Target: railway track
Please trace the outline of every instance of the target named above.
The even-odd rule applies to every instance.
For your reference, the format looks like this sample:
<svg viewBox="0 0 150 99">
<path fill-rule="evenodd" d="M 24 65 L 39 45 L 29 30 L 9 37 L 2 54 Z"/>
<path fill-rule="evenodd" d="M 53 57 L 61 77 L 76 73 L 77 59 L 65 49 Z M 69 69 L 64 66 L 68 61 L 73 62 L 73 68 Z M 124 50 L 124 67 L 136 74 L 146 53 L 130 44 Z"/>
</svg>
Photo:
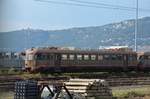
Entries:
<svg viewBox="0 0 150 99">
<path fill-rule="evenodd" d="M 15 83 L 17 81 L 19 81 L 24 80 L 24 79 L 18 76 L 13 75 L 13 76 L 8 75 L 6 76 L 3 75 L 3 77 L 1 74 L 0 79 L 0 91 L 3 90 L 10 90 L 14 91 Z M 40 82 L 41 83 L 52 81 L 52 83 L 57 82 L 70 80 L 66 77 L 48 77 L 46 78 L 33 78 L 32 80 L 35 80 Z M 28 79 L 30 80 L 32 79 Z"/>
<path fill-rule="evenodd" d="M 1 74 L 0 79 L 0 91 L 3 90 L 12 90 L 13 92 L 15 83 L 17 81 L 23 80 L 19 77 L 13 76 L 10 76 L 12 75 L 2 76 Z"/>
<path fill-rule="evenodd" d="M 110 84 L 108 85 L 112 87 L 119 86 L 125 86 L 138 85 L 150 85 L 150 77 L 134 77 L 130 78 L 126 77 L 121 78 L 117 77 L 115 78 L 107 78 L 106 81 Z"/>
<path fill-rule="evenodd" d="M 106 77 L 108 78 L 103 77 L 99 77 L 99 79 L 103 79 L 107 81 L 110 87 L 124 86 L 139 85 L 150 85 L 150 76 L 148 77 L 149 76 L 144 77 L 146 76 L 131 77 L 124 77 L 114 76 L 112 77 Z M 14 86 L 16 81 L 19 81 L 24 79 L 17 77 L 19 76 L 0 76 L 0 90 L 4 90 L 2 89 L 7 90 L 7 89 L 11 90 L 14 90 Z M 49 77 L 45 78 L 37 78 L 33 80 L 41 81 L 39 82 L 44 81 L 42 82 L 47 81 L 58 81 L 62 80 L 66 81 L 70 78 L 64 77 Z"/>
</svg>

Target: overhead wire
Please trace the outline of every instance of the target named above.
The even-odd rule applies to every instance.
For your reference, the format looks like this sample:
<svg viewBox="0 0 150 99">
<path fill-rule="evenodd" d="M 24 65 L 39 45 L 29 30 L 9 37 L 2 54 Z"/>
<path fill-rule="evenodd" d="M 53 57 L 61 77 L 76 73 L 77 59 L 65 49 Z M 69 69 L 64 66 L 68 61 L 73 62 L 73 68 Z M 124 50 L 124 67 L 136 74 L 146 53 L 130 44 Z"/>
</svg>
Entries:
<svg viewBox="0 0 150 99">
<path fill-rule="evenodd" d="M 66 2 L 62 1 L 64 2 L 60 1 L 46 0 L 34 0 L 36 1 L 48 3 L 57 4 L 61 5 L 76 6 L 88 7 L 97 8 L 102 8 L 106 9 L 119 10 L 134 11 L 137 9 L 133 7 L 129 7 L 117 5 L 112 5 L 103 3 L 95 2 L 86 1 L 76 0 L 66 0 L 71 2 Z M 150 12 L 150 9 L 141 9 L 141 8 L 138 10 L 146 12 Z"/>
<path fill-rule="evenodd" d="M 132 11 L 128 9 L 116 8 L 118 7 L 113 7 L 109 6 L 111 7 L 107 6 L 103 6 L 95 5 L 84 4 L 78 3 L 64 2 L 57 1 L 49 0 L 34 0 L 36 1 L 48 3 L 57 4 L 62 5 L 75 6 L 89 7 L 94 8 L 99 8 L 110 9 L 121 10 Z"/>
<path fill-rule="evenodd" d="M 120 8 L 129 9 L 133 9 L 135 8 L 121 6 L 117 5 L 112 5 L 98 2 L 85 1 L 77 0 L 67 0 L 69 1 L 76 2 L 84 4 L 90 4 L 94 5 L 105 6 L 109 7 Z"/>
<path fill-rule="evenodd" d="M 134 7 L 130 7 L 118 5 L 106 4 L 107 3 L 95 2 L 88 1 L 76 0 L 67 0 L 69 1 L 76 2 L 84 4 L 89 4 L 102 6 L 106 6 L 111 7 L 124 9 L 129 10 L 136 10 L 136 8 Z M 150 9 L 145 9 L 139 8 L 140 11 L 149 11 L 150 13 Z"/>
<path fill-rule="evenodd" d="M 36 0 L 34 1 L 44 2 L 56 4 L 62 4 L 60 5 L 64 4 L 63 5 L 76 6 L 80 6 L 89 7 L 102 8 L 107 8 L 112 9 L 112 7 L 104 7 L 103 5 L 103 7 L 92 5 L 83 4 L 79 3 L 75 3 L 65 2 L 56 1 L 50 0 Z M 115 9 L 116 9 L 116 8 L 115 7 Z"/>
</svg>

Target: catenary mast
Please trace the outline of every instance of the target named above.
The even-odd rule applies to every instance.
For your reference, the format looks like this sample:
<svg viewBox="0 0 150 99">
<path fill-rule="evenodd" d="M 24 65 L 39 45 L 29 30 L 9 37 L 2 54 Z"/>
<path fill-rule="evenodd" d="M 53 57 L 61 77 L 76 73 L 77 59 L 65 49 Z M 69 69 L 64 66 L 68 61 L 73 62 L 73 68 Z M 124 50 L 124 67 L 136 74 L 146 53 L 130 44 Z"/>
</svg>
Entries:
<svg viewBox="0 0 150 99">
<path fill-rule="evenodd" d="M 134 47 L 135 45 L 135 51 L 137 51 L 137 40 L 138 28 L 138 0 L 136 0 L 136 14 L 135 27 L 135 42 Z"/>
</svg>

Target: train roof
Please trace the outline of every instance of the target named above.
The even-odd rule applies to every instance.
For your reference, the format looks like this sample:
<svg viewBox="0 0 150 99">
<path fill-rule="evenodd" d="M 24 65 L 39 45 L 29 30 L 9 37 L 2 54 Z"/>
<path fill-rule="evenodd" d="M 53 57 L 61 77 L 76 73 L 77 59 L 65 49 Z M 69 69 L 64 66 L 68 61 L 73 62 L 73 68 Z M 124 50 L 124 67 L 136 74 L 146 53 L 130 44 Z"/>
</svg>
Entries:
<svg viewBox="0 0 150 99">
<path fill-rule="evenodd" d="M 25 52 L 34 54 L 39 53 L 71 53 L 69 54 L 73 53 L 72 54 L 76 53 L 83 54 L 85 53 L 90 54 L 107 54 L 105 53 L 109 54 L 113 54 L 111 53 L 116 54 L 138 54 L 135 52 L 131 51 L 127 51 L 113 50 L 107 50 L 93 49 L 72 49 L 74 50 L 70 49 L 72 50 L 68 49 L 54 48 L 33 48 L 28 50 Z"/>
</svg>

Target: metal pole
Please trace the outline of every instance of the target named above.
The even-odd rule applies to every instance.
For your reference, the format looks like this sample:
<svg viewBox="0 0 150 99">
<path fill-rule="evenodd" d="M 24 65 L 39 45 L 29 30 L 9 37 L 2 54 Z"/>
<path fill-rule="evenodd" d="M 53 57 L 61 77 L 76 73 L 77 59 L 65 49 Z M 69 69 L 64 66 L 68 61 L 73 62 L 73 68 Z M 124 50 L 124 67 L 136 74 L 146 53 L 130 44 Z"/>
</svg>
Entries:
<svg viewBox="0 0 150 99">
<path fill-rule="evenodd" d="M 137 51 L 137 40 L 138 28 L 138 0 L 136 2 L 136 14 L 135 27 L 135 46 L 134 44 L 135 47 L 135 51 Z"/>
</svg>

